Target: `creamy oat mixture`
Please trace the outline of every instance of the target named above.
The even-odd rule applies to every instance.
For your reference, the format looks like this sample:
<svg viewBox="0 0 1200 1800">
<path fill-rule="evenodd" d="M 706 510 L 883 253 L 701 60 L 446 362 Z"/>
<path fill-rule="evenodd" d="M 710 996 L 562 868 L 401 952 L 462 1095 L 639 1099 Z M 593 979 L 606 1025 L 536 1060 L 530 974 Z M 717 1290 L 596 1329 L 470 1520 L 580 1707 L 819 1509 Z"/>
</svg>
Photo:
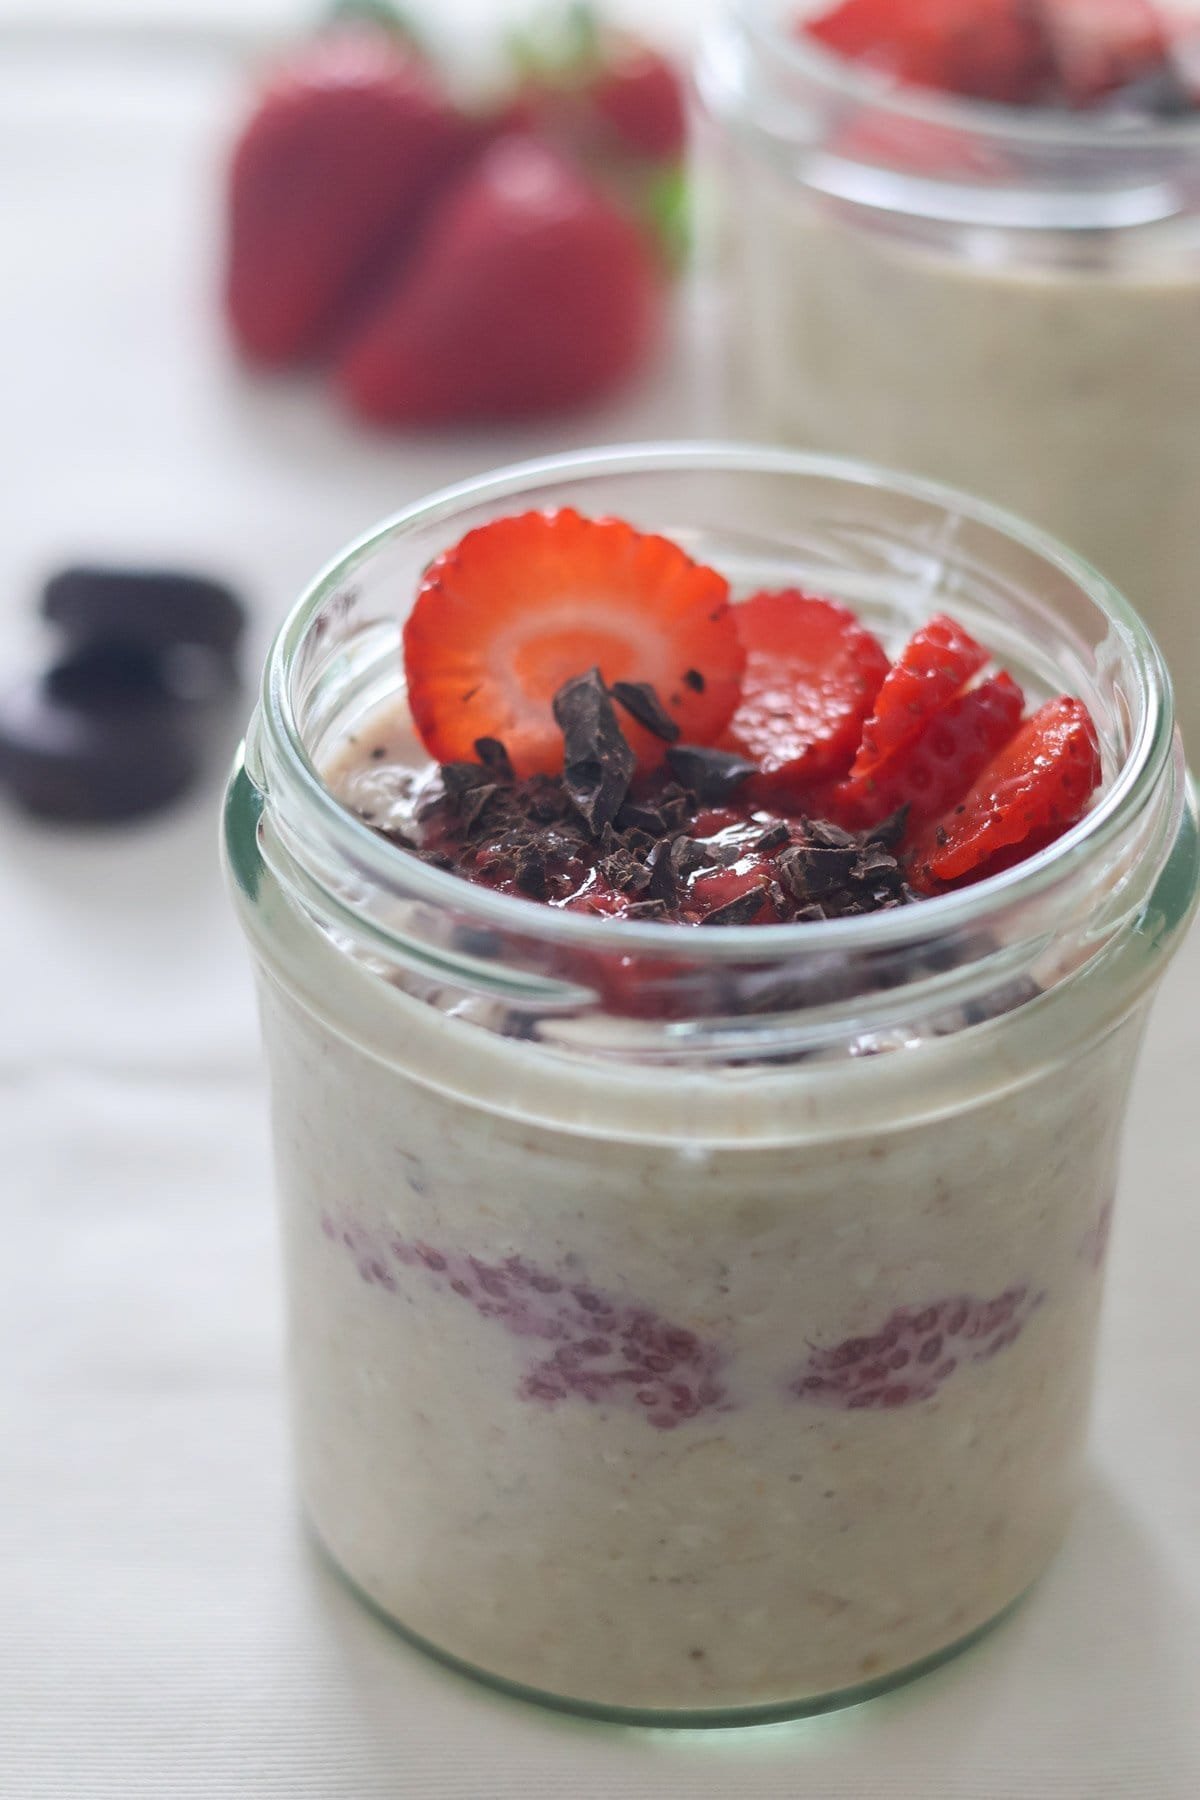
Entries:
<svg viewBox="0 0 1200 1800">
<path fill-rule="evenodd" d="M 332 1556 L 379 1607 L 442 1650 L 515 1683 L 604 1705 L 685 1709 L 780 1705 L 878 1680 L 950 1645 L 993 1617 L 1035 1579 L 1063 1531 L 1079 1477 L 1117 1133 L 1136 1026 L 1128 1022 L 1082 1050 L 1059 994 L 917 1052 L 771 1070 L 618 1067 L 478 1029 L 355 964 L 297 915 L 272 920 L 287 975 L 262 981 L 288 1264 L 297 1435 L 305 1503 Z M 397 778 L 363 740 L 329 779 L 351 804 L 384 803 Z"/>
</svg>

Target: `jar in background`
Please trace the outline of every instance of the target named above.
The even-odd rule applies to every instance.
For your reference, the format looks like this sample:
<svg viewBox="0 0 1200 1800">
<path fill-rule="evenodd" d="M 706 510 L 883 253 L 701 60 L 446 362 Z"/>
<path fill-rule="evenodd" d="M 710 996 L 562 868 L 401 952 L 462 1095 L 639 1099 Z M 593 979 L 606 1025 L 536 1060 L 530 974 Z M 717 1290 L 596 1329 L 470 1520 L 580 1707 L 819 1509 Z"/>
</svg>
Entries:
<svg viewBox="0 0 1200 1800">
<path fill-rule="evenodd" d="M 698 76 L 716 162 L 731 385 L 751 435 L 862 456 L 966 487 L 1036 521 L 1101 570 L 1149 620 L 1174 671 L 1185 738 L 1200 743 L 1200 118 L 1148 121 L 1010 109 L 912 88 L 894 89 L 797 32 L 797 19 L 827 9 L 827 0 L 739 0 L 704 45 Z"/>
<path fill-rule="evenodd" d="M 392 520 L 325 571 L 280 632 L 226 811 L 230 885 L 256 959 L 273 1096 L 300 1486 L 316 1533 L 359 1593 L 428 1650 L 527 1697 L 627 1721 L 716 1725 L 782 1717 L 863 1699 L 967 1644 L 1036 1580 L 1066 1526 L 1081 1474 L 1102 1273 L 1124 1103 L 1147 1008 L 1197 899 L 1197 832 L 1160 658 L 1140 622 L 1106 583 L 1034 531 L 948 492 L 858 466 L 770 451 L 671 446 L 535 464 L 442 494 Z M 1053 848 L 978 887 L 895 911 L 825 923 L 716 930 L 599 920 L 477 887 L 403 852 L 338 803 L 320 778 L 352 740 L 404 715 L 399 625 L 426 562 L 472 527 L 506 513 L 554 504 L 665 531 L 747 588 L 795 584 L 848 601 L 895 647 L 930 611 L 948 607 L 1037 696 L 1066 689 L 1085 698 L 1099 727 L 1106 783 L 1094 811 Z"/>
</svg>

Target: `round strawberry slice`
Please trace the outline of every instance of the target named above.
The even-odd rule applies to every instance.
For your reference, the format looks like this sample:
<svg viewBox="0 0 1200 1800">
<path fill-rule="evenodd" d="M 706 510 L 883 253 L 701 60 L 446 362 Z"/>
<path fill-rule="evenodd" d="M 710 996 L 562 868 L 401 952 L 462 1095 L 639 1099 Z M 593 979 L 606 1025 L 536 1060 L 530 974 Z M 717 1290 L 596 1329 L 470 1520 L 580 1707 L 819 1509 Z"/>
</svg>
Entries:
<svg viewBox="0 0 1200 1800">
<path fill-rule="evenodd" d="M 852 774 L 862 779 L 876 772 L 885 762 L 918 737 L 930 717 L 957 695 L 988 660 L 988 653 L 946 615 L 935 615 L 911 637 L 883 681 L 871 716 L 867 719 Z"/>
<path fill-rule="evenodd" d="M 958 696 L 930 717 L 915 740 L 866 777 L 851 775 L 837 785 L 827 799 L 828 816 L 857 832 L 873 828 L 903 808 L 908 808 L 907 832 L 944 813 L 962 797 L 1018 729 L 1024 708 L 1023 692 L 1008 674 L 1003 672 Z"/>
<path fill-rule="evenodd" d="M 1011 854 L 1021 848 L 1027 856 L 1053 842 L 1081 818 L 1102 777 L 1097 731 L 1085 705 L 1078 699 L 1063 697 L 1050 701 L 1029 718 L 991 763 L 959 804 L 921 834 L 911 854 L 910 879 L 915 887 L 934 893 L 940 886 L 978 879 L 1023 857 Z"/>
<path fill-rule="evenodd" d="M 741 697 L 725 739 L 727 746 L 759 764 L 763 774 L 755 784 L 764 799 L 796 795 L 807 786 L 846 774 L 853 759 L 867 718 L 890 666 L 883 648 L 850 611 L 840 605 L 792 590 L 758 593 L 734 609 L 734 620 L 747 657 Z"/>
<path fill-rule="evenodd" d="M 564 682 L 597 667 L 606 683 L 649 683 L 685 743 L 712 744 L 733 714 L 745 659 L 722 576 L 688 557 L 676 544 L 616 519 L 589 520 L 570 508 L 501 518 L 472 531 L 428 567 L 403 633 L 411 715 L 428 752 L 442 763 L 475 758 L 475 740 L 486 735 L 503 741 L 518 777 L 561 771 L 564 741 L 552 711 L 553 697 Z M 621 725 L 644 770 L 660 764 L 668 744 L 622 711 Z"/>
</svg>

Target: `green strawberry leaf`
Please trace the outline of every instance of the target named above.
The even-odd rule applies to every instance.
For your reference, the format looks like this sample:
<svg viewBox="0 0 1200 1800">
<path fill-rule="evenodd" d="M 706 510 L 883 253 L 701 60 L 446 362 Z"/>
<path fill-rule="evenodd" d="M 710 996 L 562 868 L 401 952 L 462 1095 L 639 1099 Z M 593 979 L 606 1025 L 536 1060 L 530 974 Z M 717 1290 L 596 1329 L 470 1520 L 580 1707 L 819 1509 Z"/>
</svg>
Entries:
<svg viewBox="0 0 1200 1800">
<path fill-rule="evenodd" d="M 574 0 L 569 4 L 506 33 L 505 44 L 510 63 L 517 75 L 523 79 L 554 84 L 564 81 L 579 82 L 600 65 L 603 52 L 603 23 L 596 9 L 586 0 Z"/>
<path fill-rule="evenodd" d="M 642 215 L 671 272 L 678 272 L 686 262 L 691 247 L 692 233 L 692 197 L 685 165 L 681 162 L 654 172 L 644 188 L 641 207 Z"/>
<path fill-rule="evenodd" d="M 388 32 L 421 54 L 425 53 L 425 41 L 422 33 L 409 14 L 390 0 L 329 0 L 322 18 L 322 27 L 335 29 L 345 25 L 372 25 Z"/>
</svg>

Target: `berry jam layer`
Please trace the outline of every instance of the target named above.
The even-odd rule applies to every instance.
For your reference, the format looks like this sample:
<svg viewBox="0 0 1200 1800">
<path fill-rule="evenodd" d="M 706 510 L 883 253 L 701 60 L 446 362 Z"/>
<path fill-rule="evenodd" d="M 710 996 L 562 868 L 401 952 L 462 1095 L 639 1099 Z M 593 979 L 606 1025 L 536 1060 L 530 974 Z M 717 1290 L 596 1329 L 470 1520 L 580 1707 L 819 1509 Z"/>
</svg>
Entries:
<svg viewBox="0 0 1200 1800">
<path fill-rule="evenodd" d="M 835 52 L 897 82 L 1015 107 L 1086 110 L 1169 118 L 1193 115 L 1200 104 L 1200 87 L 1186 50 L 1196 42 L 1196 20 L 1155 0 L 839 0 L 838 4 L 800 21 L 797 30 Z"/>
</svg>

